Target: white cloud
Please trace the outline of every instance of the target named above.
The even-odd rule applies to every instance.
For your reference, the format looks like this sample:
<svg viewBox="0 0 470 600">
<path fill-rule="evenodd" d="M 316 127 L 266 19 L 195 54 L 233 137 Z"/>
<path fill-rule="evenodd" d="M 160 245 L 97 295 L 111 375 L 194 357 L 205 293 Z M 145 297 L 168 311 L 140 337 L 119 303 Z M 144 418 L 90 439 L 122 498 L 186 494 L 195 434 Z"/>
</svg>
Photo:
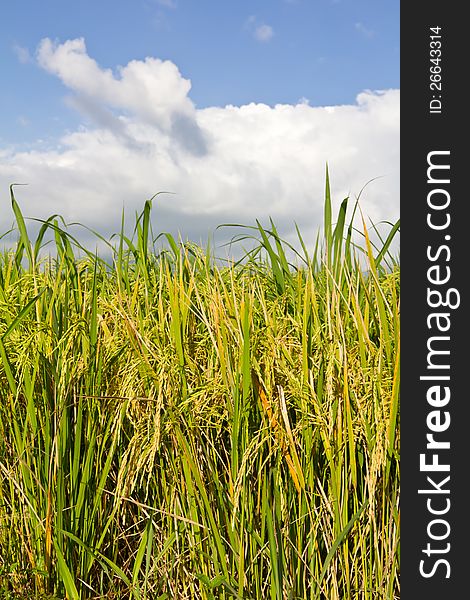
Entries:
<svg viewBox="0 0 470 600">
<path fill-rule="evenodd" d="M 361 22 L 356 22 L 355 25 L 355 29 L 364 36 L 368 38 L 372 38 L 376 35 L 375 31 L 369 28 Z"/>
<path fill-rule="evenodd" d="M 260 23 L 256 15 L 250 15 L 245 21 L 244 25 L 244 29 L 249 31 L 254 38 L 255 39 L 260 42 L 269 42 L 274 35 L 274 31 L 271 26 L 263 23 Z"/>
<path fill-rule="evenodd" d="M 78 94 L 86 96 L 95 102 L 126 111 L 131 111 L 139 118 L 147 120 L 153 124 L 165 127 L 169 126 L 172 116 L 179 113 L 188 115 L 194 113 L 193 106 L 187 95 L 191 87 L 191 82 L 183 78 L 174 63 L 149 57 L 142 61 L 133 60 L 124 67 L 117 67 L 117 78 L 110 69 L 101 69 L 93 59 L 88 56 L 83 38 L 68 41 L 63 44 L 57 44 L 46 38 L 39 45 L 37 55 L 39 65 L 60 78 L 65 86 Z"/>
<path fill-rule="evenodd" d="M 25 47 L 15 44 L 13 45 L 13 50 L 19 62 L 23 64 L 26 64 L 32 61 L 32 59 L 29 50 Z"/>
<path fill-rule="evenodd" d="M 156 0 L 157 4 L 164 7 L 171 8 L 176 8 L 177 6 L 176 0 Z"/>
<path fill-rule="evenodd" d="M 11 182 L 29 183 L 29 187 L 16 190 L 25 215 L 43 218 L 58 212 L 68 221 L 79 221 L 102 232 L 119 231 L 122 205 L 132 215 L 143 206 L 144 201 L 158 191 L 171 191 L 175 195 L 161 195 L 154 202 L 155 231 L 167 230 L 200 241 L 221 222 L 252 223 L 257 218 L 266 223 L 271 216 L 283 236 L 295 238 L 294 221 L 311 240 L 322 221 L 325 165 L 328 161 L 335 206 L 347 195 L 354 197 L 369 180 L 380 177 L 366 188 L 361 203 L 364 213 L 375 221 L 397 219 L 399 210 L 399 90 L 360 93 L 355 104 L 331 107 L 316 107 L 303 103 L 271 106 L 256 104 L 196 109 L 189 96 L 190 83 L 172 62 L 149 57 L 142 61 L 132 61 L 114 72 L 100 67 L 87 53 L 83 39 L 54 44 L 46 38 L 39 46 L 37 58 L 43 68 L 59 77 L 71 94 L 69 103 L 88 118 L 77 131 L 64 135 L 54 148 L 21 151 L 3 149 L 0 162 L 0 187 L 5 192 Z M 6 231 L 14 217 L 3 210 L 0 219 L 0 231 Z"/>
<path fill-rule="evenodd" d="M 254 32 L 254 37 L 259 41 L 263 42 L 267 42 L 273 37 L 274 33 L 273 29 L 271 26 L 264 24 L 259 25 L 261 26 L 256 27 L 256 28 Z"/>
</svg>

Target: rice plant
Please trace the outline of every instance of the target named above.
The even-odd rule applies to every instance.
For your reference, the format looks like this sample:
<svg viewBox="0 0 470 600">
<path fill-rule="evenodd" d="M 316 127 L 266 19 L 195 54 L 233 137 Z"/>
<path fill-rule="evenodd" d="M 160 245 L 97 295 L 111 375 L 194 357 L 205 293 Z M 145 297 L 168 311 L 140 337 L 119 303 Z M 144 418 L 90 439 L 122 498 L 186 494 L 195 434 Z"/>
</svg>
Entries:
<svg viewBox="0 0 470 600">
<path fill-rule="evenodd" d="M 347 224 L 348 200 L 344 201 L 334 223 L 327 176 L 323 233 L 310 253 L 299 232 L 298 249 L 287 246 L 273 224 L 240 230 L 258 241 L 241 261 L 223 265 L 207 250 L 162 234 L 153 238 L 150 200 L 136 220 L 133 236 L 124 229 L 109 242 L 109 262 L 80 246 L 57 215 L 42 222 L 36 238 L 32 240 L 11 187 L 11 200 L 18 236 L 16 245 L 0 256 L 0 598 L 103 598 L 147 600 L 293 600 L 396 599 L 399 595 L 399 264 L 388 251 L 398 223 L 379 247 L 373 245 L 371 228 L 361 224 L 361 245 L 354 241 L 353 216 Z M 45 255 L 45 239 L 53 239 L 54 252 Z"/>
</svg>

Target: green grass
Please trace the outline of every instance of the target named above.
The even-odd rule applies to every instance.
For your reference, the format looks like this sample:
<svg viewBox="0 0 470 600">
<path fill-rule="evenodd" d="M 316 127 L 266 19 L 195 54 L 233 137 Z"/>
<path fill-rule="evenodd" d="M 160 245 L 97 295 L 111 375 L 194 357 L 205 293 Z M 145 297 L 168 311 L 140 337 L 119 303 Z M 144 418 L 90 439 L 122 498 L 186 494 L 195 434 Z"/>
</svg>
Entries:
<svg viewBox="0 0 470 600">
<path fill-rule="evenodd" d="M 123 231 L 110 243 L 111 264 L 80 247 L 56 215 L 43 223 L 35 240 L 31 240 L 12 188 L 11 197 L 18 234 L 17 245 L 0 256 L 0 598 L 79 598 L 296 600 L 393 599 L 399 596 L 399 266 L 387 251 L 399 225 L 392 226 L 388 238 L 375 248 L 365 224 L 361 229 L 362 244 L 355 243 L 352 222 L 346 220 L 348 202 L 344 201 L 334 223 L 327 177 L 324 230 L 310 256 L 299 232 L 298 249 L 288 248 L 273 225 L 241 230 L 257 240 L 257 246 L 236 264 L 220 265 L 206 249 L 176 242 L 170 235 L 153 237 L 150 222 L 151 201 L 146 203 L 130 239 Z M 48 234 L 55 240 L 55 255 L 42 258 Z M 295 249 L 299 267 L 288 261 Z"/>
</svg>

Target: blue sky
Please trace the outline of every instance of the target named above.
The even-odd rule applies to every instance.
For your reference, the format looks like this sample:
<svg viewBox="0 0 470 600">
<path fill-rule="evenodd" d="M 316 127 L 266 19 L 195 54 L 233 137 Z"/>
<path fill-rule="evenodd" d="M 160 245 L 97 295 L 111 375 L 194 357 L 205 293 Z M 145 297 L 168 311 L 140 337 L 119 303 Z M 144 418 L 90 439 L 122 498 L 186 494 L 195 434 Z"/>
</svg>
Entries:
<svg viewBox="0 0 470 600">
<path fill-rule="evenodd" d="M 278 206 L 278 217 L 283 218 L 282 204 L 289 182 L 308 176 L 309 160 L 303 173 L 298 165 L 290 165 L 281 150 L 272 158 L 291 170 L 291 180 L 271 180 L 270 163 L 263 164 L 263 142 L 272 150 L 274 139 L 306 156 L 305 136 L 317 151 L 309 157 L 313 173 L 324 172 L 325 161 L 336 162 L 334 145 L 324 145 L 330 131 L 342 145 L 343 161 L 339 160 L 338 193 L 348 188 L 345 177 L 357 172 L 349 157 L 367 164 L 369 151 L 352 141 L 348 152 L 344 152 L 346 114 L 357 121 L 350 134 L 357 135 L 360 119 L 369 114 L 370 144 L 380 143 L 380 128 L 385 126 L 383 142 L 390 145 L 390 134 L 397 145 L 393 160 L 388 153 L 375 168 L 361 170 L 362 184 L 374 177 L 398 175 L 399 0 L 113 0 L 19 0 L 0 6 L 0 50 L 3 85 L 0 100 L 0 184 L 3 188 L 15 175 L 27 179 L 32 188 L 50 181 L 72 191 L 62 210 L 76 213 L 72 188 L 77 186 L 77 171 L 88 177 L 91 168 L 80 158 L 93 150 L 108 158 L 103 173 L 119 160 L 128 165 L 141 157 L 142 178 L 148 177 L 151 163 L 162 168 L 161 182 L 180 195 L 182 214 L 206 214 L 209 223 L 232 213 L 213 200 L 228 184 L 233 213 L 238 192 L 246 197 L 246 190 L 235 182 L 233 173 L 242 180 L 249 170 L 263 217 L 267 207 Z M 259 154 L 250 156 L 250 164 L 244 166 L 236 135 L 243 131 L 247 140 L 259 124 L 255 145 Z M 226 175 L 220 178 L 218 190 L 192 183 L 191 174 L 199 178 L 218 165 Z M 159 187 L 158 178 L 140 189 L 129 177 L 128 204 L 138 203 L 137 195 Z M 386 205 L 378 211 L 378 203 L 390 204 L 389 194 L 397 195 L 397 186 L 370 202 L 375 217 L 387 216 Z M 103 208 L 127 201 L 110 190 L 109 198 L 102 192 Z M 336 122 L 323 132 L 329 118 L 316 107 L 336 107 Z M 203 147 L 204 167 L 182 152 Z M 160 89 L 175 89 L 175 106 L 170 106 L 172 99 L 158 96 Z M 24 194 L 36 208 L 40 203 L 37 188 Z M 66 181 L 64 165 L 74 163 L 74 174 Z M 155 105 L 164 102 L 159 112 L 149 113 L 155 88 Z M 307 204 L 304 198 L 293 212 L 298 218 Z M 360 179 L 354 179 L 351 190 L 360 192 Z M 398 197 L 389 211 L 394 217 L 398 209 Z M 134 65 L 128 73 L 128 85 L 124 80 L 125 66 Z M 132 99 L 132 82 L 138 81 L 136 97 Z M 152 140 L 146 138 L 150 127 L 156 127 Z M 302 195 L 308 187 L 305 182 L 296 191 Z M 168 176 L 168 165 L 181 170 Z M 279 197 L 278 203 L 266 200 L 274 193 Z M 379 104 L 392 121 L 377 112 Z M 149 93 L 145 105 L 137 97 Z M 239 108 L 238 112 L 225 109 L 229 104 Z M 121 143 L 122 155 L 112 154 Z M 210 200 L 200 200 L 204 192 Z"/>
</svg>

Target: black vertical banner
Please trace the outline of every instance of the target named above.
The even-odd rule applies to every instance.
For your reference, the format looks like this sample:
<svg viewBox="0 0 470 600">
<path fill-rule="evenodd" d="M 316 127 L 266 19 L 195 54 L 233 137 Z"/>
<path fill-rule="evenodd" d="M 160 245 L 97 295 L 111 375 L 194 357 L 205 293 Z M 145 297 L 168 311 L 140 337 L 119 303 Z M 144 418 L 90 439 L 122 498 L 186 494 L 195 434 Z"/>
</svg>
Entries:
<svg viewBox="0 0 470 600">
<path fill-rule="evenodd" d="M 401 587 L 403 600 L 470 598 L 470 568 L 468 560 L 469 521 L 470 445 L 469 390 L 470 368 L 468 344 L 470 333 L 468 314 L 468 289 L 470 246 L 469 210 L 470 196 L 463 183 L 467 175 L 465 140 L 470 135 L 468 102 L 465 98 L 468 56 L 466 41 L 469 37 L 463 13 L 463 4 L 430 0 L 424 3 L 401 3 L 401 271 L 402 295 L 401 330 L 402 334 L 401 441 L 402 497 L 401 526 Z"/>
</svg>

